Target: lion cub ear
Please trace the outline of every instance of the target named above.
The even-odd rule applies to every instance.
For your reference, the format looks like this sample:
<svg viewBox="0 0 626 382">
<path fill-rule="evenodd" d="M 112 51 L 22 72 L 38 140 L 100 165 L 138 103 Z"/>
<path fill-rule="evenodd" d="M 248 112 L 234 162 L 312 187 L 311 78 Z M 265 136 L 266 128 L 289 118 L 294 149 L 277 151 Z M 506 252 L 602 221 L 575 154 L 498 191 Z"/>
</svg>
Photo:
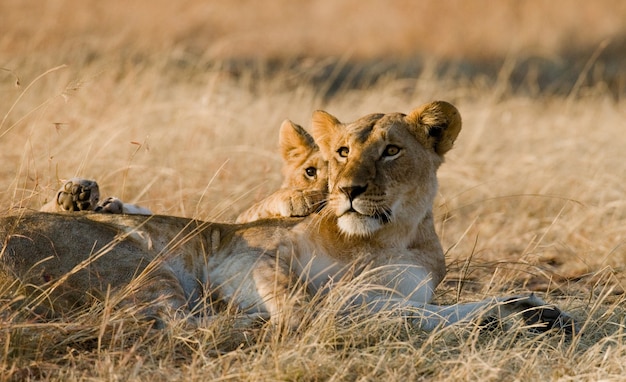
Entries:
<svg viewBox="0 0 626 382">
<path fill-rule="evenodd" d="M 432 147 L 437 154 L 442 156 L 451 149 L 461 129 L 462 123 L 460 114 L 456 107 L 449 103 L 444 101 L 436 101 L 424 105 L 413 110 L 406 118 L 407 122 L 416 127 L 417 138 L 426 147 Z"/>
<path fill-rule="evenodd" d="M 321 110 L 317 110 L 313 113 L 312 120 L 312 134 L 316 143 L 319 147 L 323 157 L 327 160 L 331 157 L 331 139 L 335 136 L 342 130 L 343 125 L 337 118 L 326 112 Z"/>
<path fill-rule="evenodd" d="M 282 159 L 287 162 L 308 156 L 313 151 L 318 149 L 311 135 L 302 127 L 286 119 L 281 125 L 279 135 L 279 143 Z"/>
</svg>

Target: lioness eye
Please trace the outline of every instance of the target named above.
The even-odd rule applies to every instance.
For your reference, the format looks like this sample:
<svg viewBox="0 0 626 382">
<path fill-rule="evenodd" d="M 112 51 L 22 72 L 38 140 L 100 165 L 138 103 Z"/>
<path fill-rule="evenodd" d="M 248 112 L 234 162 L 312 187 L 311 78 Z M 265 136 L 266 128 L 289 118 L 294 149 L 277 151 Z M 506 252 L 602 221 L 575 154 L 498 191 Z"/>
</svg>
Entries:
<svg viewBox="0 0 626 382">
<path fill-rule="evenodd" d="M 388 145 L 385 149 L 382 155 L 388 157 L 397 155 L 400 151 L 400 149 L 398 146 L 392 145 Z"/>
<path fill-rule="evenodd" d="M 338 149 L 337 152 L 339 156 L 344 158 L 348 157 L 349 149 L 347 147 L 343 146 Z"/>
<path fill-rule="evenodd" d="M 315 178 L 317 174 L 317 169 L 314 167 L 309 167 L 305 169 L 306 176 L 309 178 Z"/>
</svg>

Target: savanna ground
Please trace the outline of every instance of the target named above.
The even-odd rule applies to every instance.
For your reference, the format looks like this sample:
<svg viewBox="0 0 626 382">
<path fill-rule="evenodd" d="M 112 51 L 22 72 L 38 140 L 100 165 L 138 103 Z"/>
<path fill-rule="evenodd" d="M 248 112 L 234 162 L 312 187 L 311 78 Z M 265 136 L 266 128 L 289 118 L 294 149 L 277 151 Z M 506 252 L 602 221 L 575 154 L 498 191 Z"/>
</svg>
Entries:
<svg viewBox="0 0 626 382">
<path fill-rule="evenodd" d="M 288 1 L 258 2 L 145 1 L 133 2 L 61 1 L 49 2 L 1 0 L 0 5 L 0 209 L 5 212 L 18 207 L 37 208 L 51 197 L 62 180 L 75 176 L 99 179 L 102 191 L 146 206 L 158 213 L 225 221 L 281 184 L 280 161 L 276 148 L 278 126 L 285 117 L 308 127 L 312 110 L 322 108 L 347 121 L 372 112 L 404 111 L 437 98 L 457 104 L 465 121 L 463 131 L 440 171 L 440 192 L 436 205 L 437 227 L 447 254 L 449 275 L 437 292 L 437 303 L 474 300 L 489 296 L 532 291 L 572 313 L 581 323 L 582 334 L 571 338 L 559 333 L 536 335 L 516 326 L 507 331 L 480 332 L 470 326 L 423 333 L 390 316 L 344 322 L 333 319 L 331 302 L 318 302 L 311 310 L 321 311 L 294 334 L 263 327 L 238 328 L 227 313 L 197 331 L 175 326 L 157 332 L 104 303 L 56 320 L 39 320 L 21 306 L 19 291 L 0 289 L 0 380 L 95 380 L 622 380 L 625 373 L 626 195 L 624 149 L 626 145 L 626 42 L 626 5 L 620 1 L 455 1 L 433 2 Z"/>
</svg>

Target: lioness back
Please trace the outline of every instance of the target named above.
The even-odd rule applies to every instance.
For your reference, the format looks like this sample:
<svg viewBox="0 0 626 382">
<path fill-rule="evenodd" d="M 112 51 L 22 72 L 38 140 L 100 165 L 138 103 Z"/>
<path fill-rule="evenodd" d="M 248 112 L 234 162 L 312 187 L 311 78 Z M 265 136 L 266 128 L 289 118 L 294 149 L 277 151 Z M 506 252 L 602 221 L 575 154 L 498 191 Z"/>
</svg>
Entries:
<svg viewBox="0 0 626 382">
<path fill-rule="evenodd" d="M 218 263 L 212 267 L 232 267 L 247 268 L 256 260 L 243 254 L 229 259 L 230 253 L 238 251 L 248 243 L 262 243 L 267 251 L 275 251 L 278 243 L 275 239 L 296 222 L 288 219 L 277 219 L 264 223 L 261 229 L 257 228 L 258 222 L 242 225 L 211 223 L 181 217 L 82 213 L 54 213 L 23 212 L 0 218 L 0 242 L 4 243 L 0 265 L 5 275 L 19 279 L 21 284 L 35 286 L 30 291 L 40 313 L 69 311 L 90 301 L 103 299 L 108 290 L 126 295 L 121 301 L 146 304 L 141 313 L 152 318 L 168 315 L 182 308 L 196 305 L 205 293 L 209 281 L 208 262 Z M 259 303 L 259 296 L 249 296 L 246 302 Z M 243 284 L 242 280 L 225 278 L 221 281 Z M 215 284 L 214 295 L 220 295 L 219 286 Z M 216 281 L 223 277 L 212 276 Z"/>
</svg>

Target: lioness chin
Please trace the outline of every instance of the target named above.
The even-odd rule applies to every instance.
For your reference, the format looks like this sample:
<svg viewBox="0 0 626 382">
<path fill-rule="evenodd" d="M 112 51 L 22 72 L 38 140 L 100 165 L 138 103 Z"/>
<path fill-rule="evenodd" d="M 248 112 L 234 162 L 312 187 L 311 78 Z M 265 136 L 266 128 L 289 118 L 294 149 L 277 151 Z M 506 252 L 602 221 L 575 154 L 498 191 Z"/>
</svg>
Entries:
<svg viewBox="0 0 626 382">
<path fill-rule="evenodd" d="M 52 214 L 27 212 L 0 219 L 3 272 L 17 276 L 24 284 L 33 285 L 40 302 L 58 312 L 84 303 L 88 296 L 104 296 L 110 289 L 123 294 L 122 303 L 142 305 L 141 314 L 150 317 L 187 316 L 208 295 L 228 302 L 247 312 L 268 314 L 272 320 L 283 320 L 283 312 L 290 312 L 291 326 L 298 322 L 299 304 L 307 299 L 305 289 L 293 287 L 303 281 L 308 293 L 322 293 L 342 283 L 357 279 L 369 287 L 355 292 L 342 309 L 348 313 L 353 308 L 366 306 L 372 312 L 391 309 L 400 312 L 423 329 L 478 319 L 489 321 L 516 314 L 541 329 L 560 327 L 572 332 L 576 327 L 569 316 L 532 295 L 491 298 L 474 303 L 440 306 L 430 304 L 434 289 L 445 274 L 443 253 L 433 225 L 432 206 L 437 188 L 436 172 L 461 129 L 461 118 L 456 108 L 445 102 L 433 102 L 417 108 L 407 115 L 398 113 L 369 115 L 346 125 L 322 110 L 313 114 L 313 135 L 328 166 L 328 200 L 325 208 L 300 219 L 271 219 L 245 224 L 220 224 L 166 216 L 87 214 Z"/>
</svg>

